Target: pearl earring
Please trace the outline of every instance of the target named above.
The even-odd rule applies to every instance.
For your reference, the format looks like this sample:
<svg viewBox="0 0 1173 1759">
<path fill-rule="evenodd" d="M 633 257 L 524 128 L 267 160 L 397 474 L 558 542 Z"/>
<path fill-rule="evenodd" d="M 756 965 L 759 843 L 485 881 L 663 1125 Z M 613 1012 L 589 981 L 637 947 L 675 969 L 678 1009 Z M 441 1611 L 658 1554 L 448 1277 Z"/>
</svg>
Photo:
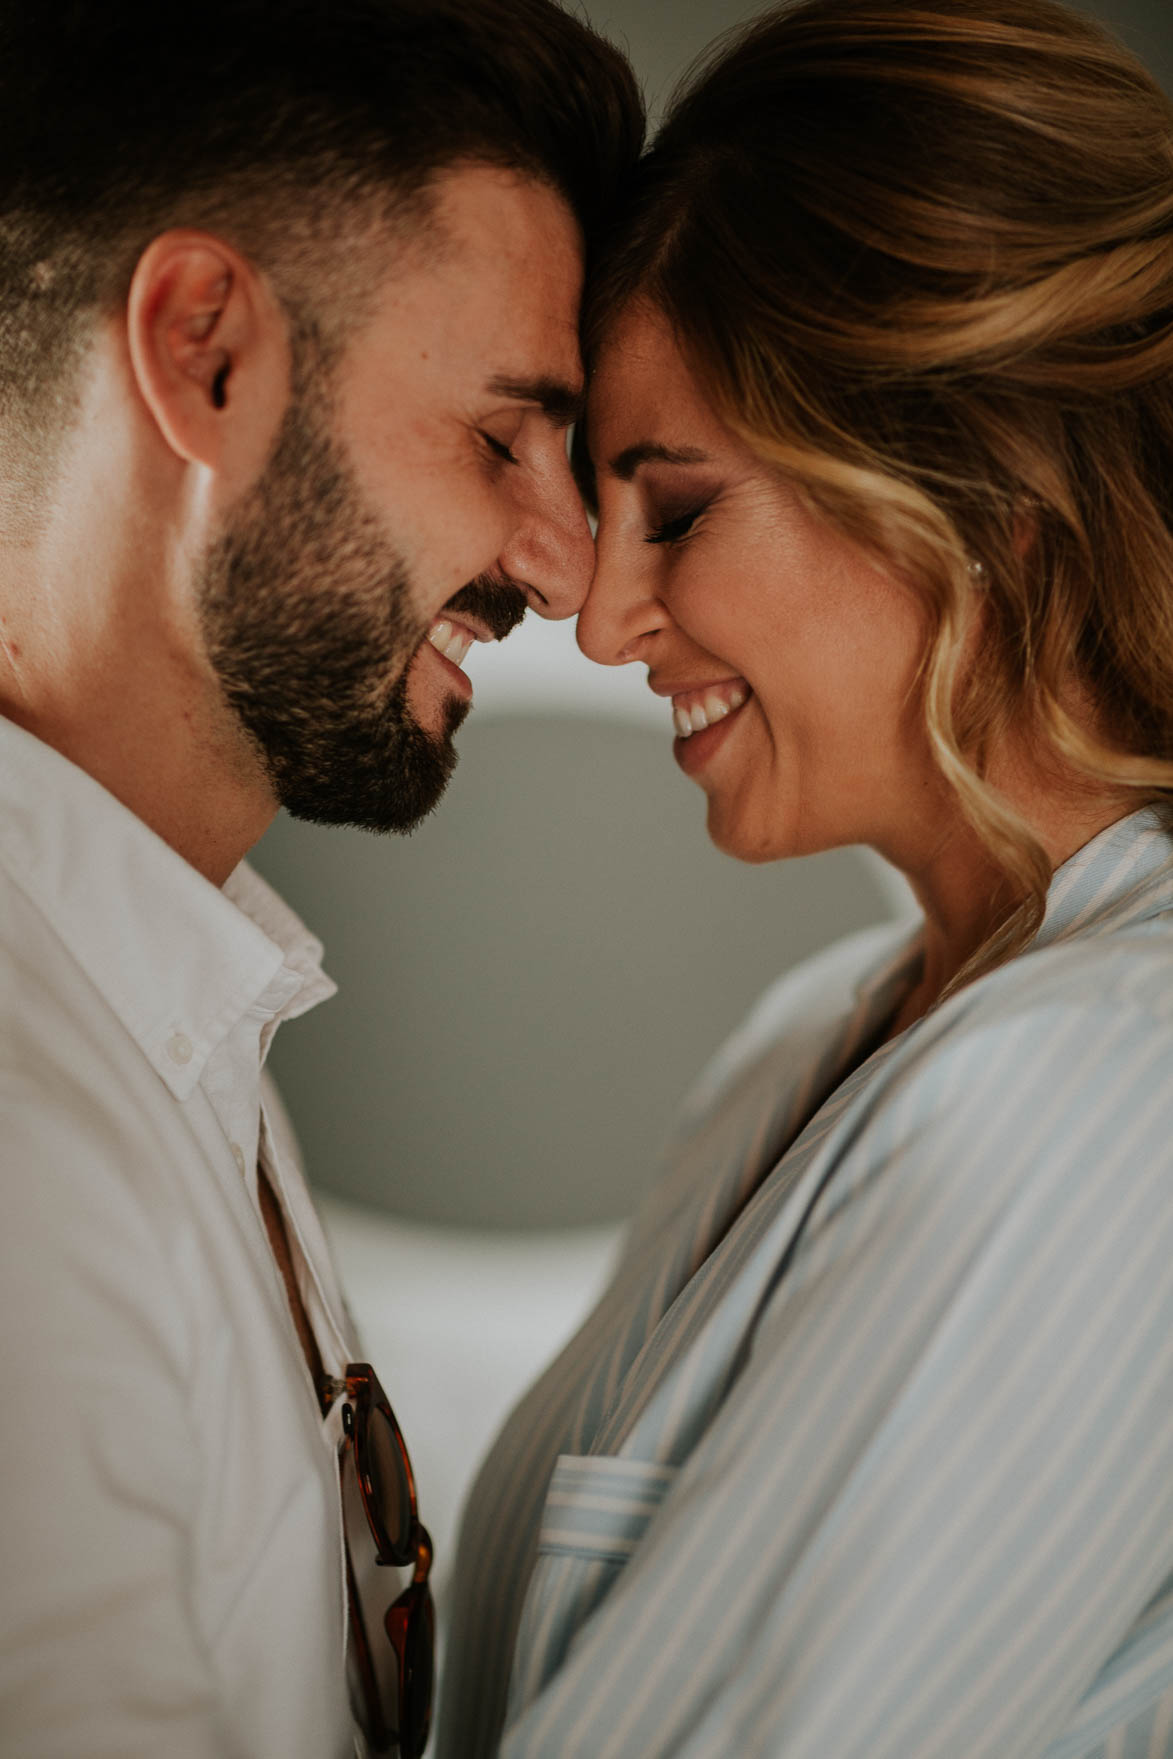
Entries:
<svg viewBox="0 0 1173 1759">
<path fill-rule="evenodd" d="M 971 559 L 967 565 L 968 574 L 976 584 L 984 584 L 987 573 L 984 563 L 976 559 Z"/>
</svg>

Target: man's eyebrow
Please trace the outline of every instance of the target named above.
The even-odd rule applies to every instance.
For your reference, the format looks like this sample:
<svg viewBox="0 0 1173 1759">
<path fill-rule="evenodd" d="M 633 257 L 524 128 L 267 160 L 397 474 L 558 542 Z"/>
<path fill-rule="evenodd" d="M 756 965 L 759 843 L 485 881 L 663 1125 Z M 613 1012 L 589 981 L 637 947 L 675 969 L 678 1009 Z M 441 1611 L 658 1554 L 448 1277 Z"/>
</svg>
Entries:
<svg viewBox="0 0 1173 1759">
<path fill-rule="evenodd" d="M 683 465 L 707 462 L 709 456 L 700 449 L 689 447 L 674 448 L 654 442 L 646 441 L 627 447 L 611 460 L 608 468 L 611 474 L 625 482 L 630 482 L 640 467 L 648 462 L 658 462 Z"/>
<path fill-rule="evenodd" d="M 541 376 L 531 379 L 517 379 L 506 377 L 497 377 L 490 382 L 488 389 L 490 394 L 537 405 L 543 413 L 556 427 L 566 428 L 581 420 L 585 410 L 585 391 L 580 387 L 552 377 Z"/>
</svg>

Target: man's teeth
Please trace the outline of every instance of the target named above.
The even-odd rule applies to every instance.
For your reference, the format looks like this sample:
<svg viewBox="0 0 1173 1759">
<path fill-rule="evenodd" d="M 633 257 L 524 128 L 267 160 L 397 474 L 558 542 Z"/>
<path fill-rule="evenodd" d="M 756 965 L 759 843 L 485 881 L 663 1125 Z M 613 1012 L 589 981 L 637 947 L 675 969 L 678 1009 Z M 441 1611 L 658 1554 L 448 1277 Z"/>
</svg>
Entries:
<svg viewBox="0 0 1173 1759">
<path fill-rule="evenodd" d="M 450 661 L 460 667 L 475 639 L 470 631 L 445 619 L 437 619 L 427 631 L 427 641 Z"/>
<path fill-rule="evenodd" d="M 735 685 L 721 690 L 711 689 L 699 695 L 680 696 L 673 698 L 673 718 L 678 736 L 686 738 L 723 718 L 742 706 L 747 699 L 748 693 L 744 687 Z"/>
</svg>

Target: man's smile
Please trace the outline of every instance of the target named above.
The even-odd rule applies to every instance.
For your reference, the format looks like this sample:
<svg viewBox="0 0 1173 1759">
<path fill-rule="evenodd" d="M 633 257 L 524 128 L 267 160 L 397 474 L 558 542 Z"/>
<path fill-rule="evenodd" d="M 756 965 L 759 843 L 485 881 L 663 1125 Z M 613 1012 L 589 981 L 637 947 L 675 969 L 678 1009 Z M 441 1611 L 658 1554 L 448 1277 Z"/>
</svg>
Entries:
<svg viewBox="0 0 1173 1759">
<path fill-rule="evenodd" d="M 447 618 L 436 618 L 428 630 L 425 638 L 441 655 L 459 669 L 472 645 L 479 637 L 464 625 Z"/>
</svg>

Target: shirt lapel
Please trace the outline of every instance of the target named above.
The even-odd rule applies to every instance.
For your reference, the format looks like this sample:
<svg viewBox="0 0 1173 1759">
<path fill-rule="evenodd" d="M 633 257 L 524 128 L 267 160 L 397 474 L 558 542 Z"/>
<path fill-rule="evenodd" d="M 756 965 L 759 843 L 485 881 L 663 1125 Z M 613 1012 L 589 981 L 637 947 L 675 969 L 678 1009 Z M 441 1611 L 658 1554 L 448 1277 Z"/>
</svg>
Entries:
<svg viewBox="0 0 1173 1759">
<path fill-rule="evenodd" d="M 589 1451 L 677 1465 L 713 1416 L 738 1368 L 756 1314 L 780 1278 L 835 1151 L 838 1130 L 861 1087 L 878 1076 L 896 1044 L 869 1051 L 916 975 L 921 939 L 905 925 L 879 931 L 871 959 L 856 939 L 796 977 L 811 993 L 800 995 L 786 983 L 775 992 L 775 1011 L 789 1024 L 785 1038 L 745 1064 L 687 1144 L 630 1249 L 629 1264 L 656 1265 L 659 1300 L 640 1315 L 644 1332 L 621 1340 L 626 1369 Z M 1173 873 L 1167 824 L 1156 809 L 1144 809 L 1102 832 L 1057 871 L 1034 950 L 1077 937 L 1160 925 L 1169 918 Z M 837 955 L 865 974 L 847 1007 L 832 964 Z M 735 1040 L 727 1062 L 737 1067 L 742 1051 Z"/>
<path fill-rule="evenodd" d="M 838 971 L 823 966 L 801 976 L 813 991 L 803 1012 L 804 1039 L 796 1048 L 793 1027 L 797 997 L 783 986 L 773 1009 L 792 1026 L 783 1046 L 768 1041 L 768 1018 L 751 1022 L 750 1035 L 767 1036 L 766 1049 L 726 1086 L 702 1130 L 690 1137 L 661 1188 L 660 1198 L 629 1246 L 619 1277 L 621 1305 L 630 1318 L 615 1340 L 607 1380 L 618 1391 L 599 1424 L 589 1451 L 673 1463 L 722 1397 L 750 1313 L 803 1213 L 807 1175 L 819 1148 L 876 1062 L 868 1052 L 908 986 L 919 960 L 919 938 L 903 926 L 880 931 L 862 983 L 843 985 L 842 969 L 859 971 L 861 944 L 836 949 Z M 747 1200 L 757 1192 L 750 1218 L 746 1216 Z"/>
</svg>

